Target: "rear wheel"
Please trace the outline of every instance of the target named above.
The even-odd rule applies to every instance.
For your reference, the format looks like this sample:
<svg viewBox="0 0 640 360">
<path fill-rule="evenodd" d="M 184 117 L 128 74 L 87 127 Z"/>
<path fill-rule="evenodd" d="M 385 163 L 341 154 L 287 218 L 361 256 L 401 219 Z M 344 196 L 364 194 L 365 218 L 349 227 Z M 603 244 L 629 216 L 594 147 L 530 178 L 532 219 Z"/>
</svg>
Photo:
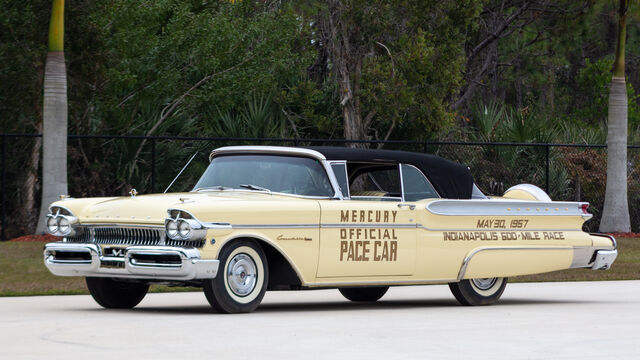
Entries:
<svg viewBox="0 0 640 360">
<path fill-rule="evenodd" d="M 351 301 L 358 302 L 374 302 L 378 300 L 388 291 L 389 287 L 387 286 L 385 287 L 367 287 L 339 288 L 340 293 L 347 299 Z"/>
<path fill-rule="evenodd" d="M 254 311 L 263 299 L 268 283 L 268 267 L 266 257 L 261 247 L 253 241 L 238 241 L 224 248 L 221 252 L 219 258 L 221 268 L 216 278 L 204 281 L 204 293 L 211 306 L 221 313 L 244 313 Z"/>
<path fill-rule="evenodd" d="M 503 293 L 507 283 L 507 278 L 478 278 L 476 279 L 472 279 L 462 280 L 456 283 L 449 283 L 450 289 L 457 300 L 464 305 L 489 305 L 495 303 Z"/>
<path fill-rule="evenodd" d="M 149 285 L 143 283 L 119 281 L 109 278 L 104 278 L 86 277 L 86 283 L 91 295 L 98 304 L 105 308 L 129 309 L 134 307 L 140 303 L 147 293 Z"/>
</svg>

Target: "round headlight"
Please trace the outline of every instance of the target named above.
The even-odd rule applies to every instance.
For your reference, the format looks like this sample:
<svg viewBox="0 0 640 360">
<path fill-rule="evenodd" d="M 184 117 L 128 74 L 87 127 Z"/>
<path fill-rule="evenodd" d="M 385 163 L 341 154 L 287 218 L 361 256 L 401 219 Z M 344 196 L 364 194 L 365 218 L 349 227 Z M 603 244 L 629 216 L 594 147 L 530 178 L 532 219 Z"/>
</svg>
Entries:
<svg viewBox="0 0 640 360">
<path fill-rule="evenodd" d="M 58 220 L 58 229 L 61 234 L 65 235 L 69 233 L 71 229 L 69 220 L 67 218 L 63 217 L 59 217 Z"/>
<path fill-rule="evenodd" d="M 47 218 L 47 229 L 50 234 L 55 234 L 58 230 L 58 223 L 56 218 L 52 216 Z"/>
<path fill-rule="evenodd" d="M 166 227 L 166 231 L 168 236 L 173 239 L 177 237 L 178 235 L 178 228 L 177 224 L 175 220 L 171 220 L 167 222 Z"/>
<path fill-rule="evenodd" d="M 178 224 L 178 229 L 180 237 L 184 239 L 188 239 L 191 232 L 191 228 L 187 221 L 181 220 Z"/>
</svg>

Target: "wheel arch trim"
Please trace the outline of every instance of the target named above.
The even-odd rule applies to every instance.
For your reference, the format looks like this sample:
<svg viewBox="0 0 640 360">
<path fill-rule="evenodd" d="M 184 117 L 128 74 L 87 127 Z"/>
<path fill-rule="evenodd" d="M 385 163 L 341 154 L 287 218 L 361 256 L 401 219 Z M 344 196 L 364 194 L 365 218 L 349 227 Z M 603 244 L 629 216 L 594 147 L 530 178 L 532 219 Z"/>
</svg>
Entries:
<svg viewBox="0 0 640 360">
<path fill-rule="evenodd" d="M 464 279 L 467 269 L 472 259 L 479 253 L 486 251 L 516 251 L 539 250 L 545 251 L 552 250 L 566 250 L 570 248 L 564 247 L 536 247 L 532 246 L 512 247 L 497 247 L 479 247 L 472 250 L 465 256 L 457 277 L 457 280 L 460 281 Z"/>
<path fill-rule="evenodd" d="M 238 234 L 226 240 L 223 245 L 219 248 L 218 255 L 226 247 L 237 241 L 245 239 L 250 240 L 256 241 L 260 246 L 263 246 L 262 242 L 263 243 L 271 247 L 283 257 L 291 267 L 300 282 L 301 286 L 307 286 L 310 284 L 306 282 L 299 268 L 295 264 L 289 256 L 275 243 L 268 238 L 260 235 L 254 234 Z"/>
</svg>

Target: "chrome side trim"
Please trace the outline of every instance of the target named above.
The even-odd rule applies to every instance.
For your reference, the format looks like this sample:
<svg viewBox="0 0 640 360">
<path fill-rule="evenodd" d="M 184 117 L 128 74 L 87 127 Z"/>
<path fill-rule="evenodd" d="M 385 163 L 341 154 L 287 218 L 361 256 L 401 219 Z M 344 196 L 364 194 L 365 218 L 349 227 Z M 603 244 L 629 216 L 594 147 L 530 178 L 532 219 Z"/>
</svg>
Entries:
<svg viewBox="0 0 640 360">
<path fill-rule="evenodd" d="M 321 227 L 317 224 L 240 224 L 236 225 L 230 225 L 235 229 L 281 229 L 285 228 L 290 229 L 300 229 L 317 228 Z"/>
<path fill-rule="evenodd" d="M 387 281 L 381 280 L 361 281 L 335 282 L 318 282 L 305 285 L 311 288 L 328 287 L 339 287 L 362 286 L 390 286 L 411 285 L 415 285 L 438 284 L 445 283 L 458 282 L 458 279 L 427 280 L 415 279 L 417 280 L 399 280 Z"/>
<path fill-rule="evenodd" d="M 459 200 L 448 199 L 444 200 L 434 200 L 426 205 L 426 209 L 432 213 L 437 215 L 452 216 L 556 216 L 580 216 L 584 217 L 592 214 L 583 214 L 581 207 L 585 202 L 545 202 L 521 200 L 486 200 L 482 199 L 474 200 Z"/>
<path fill-rule="evenodd" d="M 465 258 L 461 267 L 457 278 L 459 281 L 464 279 L 465 274 L 469 263 L 476 254 L 483 251 L 500 250 L 567 250 L 567 247 L 484 247 L 482 248 L 477 248 L 471 251 Z"/>
<path fill-rule="evenodd" d="M 233 226 L 229 223 L 219 222 L 209 222 L 207 223 L 203 222 L 202 225 L 207 228 L 209 229 L 224 230 L 231 230 Z"/>
<path fill-rule="evenodd" d="M 552 200 L 546 192 L 540 188 L 534 185 L 530 184 L 520 184 L 511 187 L 505 191 L 505 194 L 513 190 L 521 190 L 526 192 L 532 195 L 537 201 L 551 202 Z"/>
<path fill-rule="evenodd" d="M 429 231 L 439 232 L 462 231 L 552 231 L 575 232 L 584 232 L 580 229 L 570 228 L 515 228 L 451 228 L 446 229 L 442 228 L 430 228 L 425 226 L 421 224 L 417 224 L 417 228 Z"/>
<path fill-rule="evenodd" d="M 398 202 L 402 201 L 402 197 L 388 196 L 365 196 L 353 195 L 355 196 L 351 196 L 351 200 L 370 201 L 377 201 L 394 202 Z"/>
<path fill-rule="evenodd" d="M 399 224 L 377 223 L 373 224 L 365 223 L 356 224 L 350 223 L 352 224 L 346 224 L 338 223 L 336 224 L 321 224 L 320 228 L 417 228 L 416 224 Z"/>
<path fill-rule="evenodd" d="M 364 223 L 360 224 L 348 223 L 339 223 L 335 224 L 247 224 L 229 225 L 235 229 L 292 229 L 325 228 L 416 228 L 416 224 L 380 224 L 376 223 L 374 224 Z"/>
<path fill-rule="evenodd" d="M 44 262 L 49 271 L 55 275 L 62 276 L 83 276 L 140 279 L 152 279 L 184 281 L 215 278 L 220 264 L 218 260 L 204 260 L 200 258 L 200 252 L 194 248 L 143 246 L 130 246 L 124 248 L 125 253 L 124 257 L 103 256 L 100 247 L 95 244 L 58 243 L 46 243 L 44 251 Z M 84 254 L 90 259 L 67 260 L 63 258 L 59 260 L 56 256 L 58 252 Z M 117 267 L 112 264 L 119 264 Z"/>
</svg>

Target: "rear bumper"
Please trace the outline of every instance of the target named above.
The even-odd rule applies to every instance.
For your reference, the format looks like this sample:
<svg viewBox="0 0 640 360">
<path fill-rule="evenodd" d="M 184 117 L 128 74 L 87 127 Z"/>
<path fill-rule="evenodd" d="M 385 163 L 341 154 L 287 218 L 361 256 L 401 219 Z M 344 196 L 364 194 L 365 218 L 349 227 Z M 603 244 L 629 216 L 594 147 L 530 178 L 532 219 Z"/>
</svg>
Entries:
<svg viewBox="0 0 640 360">
<path fill-rule="evenodd" d="M 606 270 L 610 268 L 612 264 L 615 260 L 618 254 L 617 249 L 615 250 L 597 250 L 595 253 L 595 258 L 592 266 L 590 267 L 594 270 Z"/>
<path fill-rule="evenodd" d="M 194 248 L 188 248 L 157 246 L 131 246 L 123 248 L 124 256 L 104 256 L 99 246 L 94 244 L 56 242 L 46 244 L 44 251 L 44 262 L 49 271 L 55 275 L 62 276 L 80 276 L 164 280 L 174 280 L 183 281 L 216 278 L 219 262 L 218 260 L 200 260 L 200 251 Z"/>
<path fill-rule="evenodd" d="M 609 269 L 615 260 L 618 254 L 617 243 L 613 236 L 605 234 L 592 233 L 591 236 L 594 236 L 608 238 L 611 242 L 611 246 L 606 248 L 590 246 L 582 247 L 574 247 L 574 254 L 571 268 L 590 268 L 594 270 L 605 270 Z"/>
</svg>

